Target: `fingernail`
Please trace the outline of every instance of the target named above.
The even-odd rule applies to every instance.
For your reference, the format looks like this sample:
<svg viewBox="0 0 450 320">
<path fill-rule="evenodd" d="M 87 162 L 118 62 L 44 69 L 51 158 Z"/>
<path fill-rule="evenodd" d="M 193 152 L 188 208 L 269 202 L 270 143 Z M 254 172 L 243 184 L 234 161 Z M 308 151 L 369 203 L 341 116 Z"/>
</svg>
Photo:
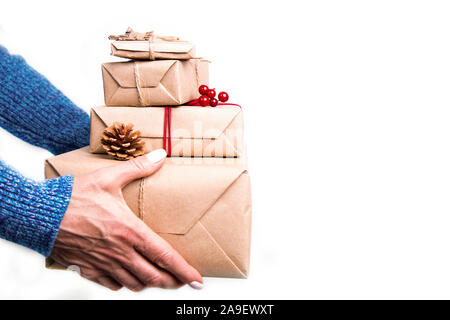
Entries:
<svg viewBox="0 0 450 320">
<path fill-rule="evenodd" d="M 159 149 L 155 150 L 146 155 L 147 158 L 153 163 L 157 163 L 164 159 L 167 155 L 166 151 L 163 149 Z"/>
<path fill-rule="evenodd" d="M 197 281 L 192 281 L 194 282 L 189 283 L 189 286 L 194 289 L 199 290 L 203 289 L 203 284 Z"/>
</svg>

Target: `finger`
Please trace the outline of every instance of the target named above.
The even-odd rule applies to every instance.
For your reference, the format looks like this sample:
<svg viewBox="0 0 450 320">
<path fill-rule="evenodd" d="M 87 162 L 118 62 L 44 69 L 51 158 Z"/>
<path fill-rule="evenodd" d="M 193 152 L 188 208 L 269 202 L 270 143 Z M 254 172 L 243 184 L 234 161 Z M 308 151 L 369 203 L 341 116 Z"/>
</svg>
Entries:
<svg viewBox="0 0 450 320">
<path fill-rule="evenodd" d="M 100 276 L 100 277 L 96 279 L 93 279 L 91 280 L 113 291 L 117 291 L 124 287 L 112 278 L 108 276 L 104 275 L 105 276 Z"/>
<path fill-rule="evenodd" d="M 185 259 L 164 240 L 150 229 L 144 225 L 146 227 L 141 229 L 141 235 L 142 239 L 135 244 L 135 249 L 145 257 L 161 268 L 169 272 L 179 279 L 183 283 L 188 284 L 195 289 L 202 289 L 203 285 L 203 281 L 199 272 L 193 267 L 185 261 Z"/>
<path fill-rule="evenodd" d="M 124 286 L 133 291 L 137 292 L 142 290 L 146 287 L 137 278 L 122 267 L 119 263 L 119 261 L 114 262 L 108 260 L 102 259 L 102 255 L 99 255 L 93 252 L 89 254 L 79 251 L 76 256 L 77 256 L 76 261 L 83 261 L 80 265 L 79 272 L 81 276 L 87 279 L 98 283 L 105 286 L 110 284 L 111 289 L 116 288 L 118 283 L 119 287 L 117 290 Z M 59 259 L 67 264 L 66 260 L 62 254 L 55 254 L 55 258 Z M 108 281 L 107 279 L 99 279 L 104 276 L 109 276 L 112 281 Z M 104 284 L 100 280 L 105 280 Z M 66 252 L 70 252 L 70 250 L 66 250 Z"/>
<path fill-rule="evenodd" d="M 110 276 L 117 282 L 132 291 L 137 292 L 142 291 L 146 286 L 141 282 L 133 275 L 128 271 L 123 268 L 119 267 L 110 272 Z"/>
<path fill-rule="evenodd" d="M 114 255 L 114 261 L 110 261 L 110 258 L 104 258 L 108 255 L 104 252 L 91 252 L 88 254 L 81 252 L 77 252 L 77 259 L 84 262 L 89 262 L 90 269 L 95 269 L 101 271 L 105 274 L 111 274 L 116 269 L 121 269 L 123 268 L 140 281 L 145 287 L 178 288 L 183 284 L 172 275 L 154 265 L 140 254 L 130 247 L 126 255 Z M 95 281 L 100 277 L 96 274 L 92 274 L 86 278 Z M 142 290 L 138 287 L 133 290 L 137 291 Z M 101 250 L 99 247 L 97 250 Z"/>
<path fill-rule="evenodd" d="M 135 252 L 132 256 L 128 258 L 125 262 L 126 269 L 128 270 L 145 285 L 148 287 L 154 287 L 170 289 L 174 289 L 179 287 L 183 284 L 172 275 L 165 271 L 160 269 L 153 265 L 139 253 Z"/>
<path fill-rule="evenodd" d="M 79 272 L 80 276 L 86 279 L 101 285 L 111 290 L 115 291 L 120 290 L 123 286 L 113 279 L 104 274 L 102 271 L 95 269 L 94 265 L 88 266 L 85 263 L 83 267 L 77 266 L 71 270 Z M 75 265 L 66 260 L 63 256 L 53 252 L 52 257 L 55 261 L 63 266 L 68 267 Z"/>
<path fill-rule="evenodd" d="M 69 270 L 78 272 L 80 275 L 80 269 L 82 268 L 86 268 L 93 269 L 93 265 L 90 263 L 81 259 L 75 258 L 68 258 L 67 256 L 56 250 L 53 250 L 50 257 L 56 262 Z"/>
<path fill-rule="evenodd" d="M 96 269 L 86 268 L 81 268 L 80 271 L 80 275 L 84 278 L 107 288 L 113 291 L 115 291 L 120 290 L 123 286 L 112 278 L 108 276 L 101 271 Z"/>
<path fill-rule="evenodd" d="M 120 164 L 103 169 L 101 170 L 107 171 L 107 175 L 109 175 L 118 187 L 122 188 L 129 183 L 137 179 L 148 176 L 155 172 L 162 166 L 167 155 L 165 149 L 158 149 L 150 153 L 130 160 Z"/>
</svg>

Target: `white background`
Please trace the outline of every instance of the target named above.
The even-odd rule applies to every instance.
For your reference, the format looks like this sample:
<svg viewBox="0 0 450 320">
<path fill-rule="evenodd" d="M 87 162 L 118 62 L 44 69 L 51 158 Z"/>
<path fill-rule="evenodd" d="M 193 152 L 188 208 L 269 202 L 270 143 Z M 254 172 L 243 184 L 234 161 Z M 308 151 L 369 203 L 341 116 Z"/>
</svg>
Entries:
<svg viewBox="0 0 450 320">
<path fill-rule="evenodd" d="M 227 90 L 234 101 L 243 105 L 253 187 L 254 218 L 251 274 L 248 280 L 206 279 L 203 292 L 186 288 L 176 291 L 150 290 L 137 294 L 125 291 L 112 293 L 71 273 L 44 270 L 42 256 L 4 241 L 0 241 L 0 298 L 113 298 L 180 299 L 217 298 L 450 298 L 450 150 L 450 44 L 450 7 L 447 1 L 143 1 L 15 1 L 2 2 L 0 13 L 0 42 L 13 52 L 24 56 L 28 62 L 52 81 L 84 110 L 103 103 L 100 63 L 111 60 L 107 35 L 122 33 L 129 25 L 140 31 L 155 29 L 161 34 L 174 34 L 196 42 L 200 55 L 213 61 L 211 83 L 220 90 Z M 25 144 L 2 130 L 0 134 L 0 156 L 29 177 L 43 179 L 43 161 L 51 154 Z"/>
</svg>

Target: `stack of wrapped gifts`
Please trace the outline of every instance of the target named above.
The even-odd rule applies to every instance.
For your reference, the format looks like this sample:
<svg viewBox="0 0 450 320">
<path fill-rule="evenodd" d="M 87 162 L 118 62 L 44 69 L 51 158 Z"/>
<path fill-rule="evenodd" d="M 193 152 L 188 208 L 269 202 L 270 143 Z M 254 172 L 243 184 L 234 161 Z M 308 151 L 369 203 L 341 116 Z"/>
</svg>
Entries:
<svg viewBox="0 0 450 320">
<path fill-rule="evenodd" d="M 110 36 L 112 55 L 128 59 L 120 62 L 109 62 L 102 65 L 105 105 L 92 108 L 91 113 L 90 146 L 50 158 L 45 163 L 46 179 L 68 174 L 79 175 L 145 154 L 159 148 L 166 149 L 168 156 L 164 165 L 160 170 L 149 177 L 134 181 L 123 189 L 124 197 L 131 210 L 151 228 L 170 243 L 180 254 L 204 276 L 243 278 L 247 277 L 249 268 L 251 218 L 250 182 L 247 168 L 243 135 L 243 119 L 241 106 L 228 102 L 228 94 L 222 91 L 217 95 L 214 89 L 209 88 L 209 61 L 195 57 L 195 45 L 175 37 L 159 36 L 152 32 L 138 33 L 129 28 L 124 35 Z M 58 268 L 57 262 L 47 259 L 47 267 Z"/>
</svg>

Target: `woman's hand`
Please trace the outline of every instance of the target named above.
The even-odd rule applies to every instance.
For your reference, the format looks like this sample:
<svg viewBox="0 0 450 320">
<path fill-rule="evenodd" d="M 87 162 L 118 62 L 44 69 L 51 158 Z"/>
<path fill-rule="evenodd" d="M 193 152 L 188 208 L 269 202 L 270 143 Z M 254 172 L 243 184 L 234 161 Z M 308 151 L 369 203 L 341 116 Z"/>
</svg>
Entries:
<svg viewBox="0 0 450 320">
<path fill-rule="evenodd" d="M 166 241 L 161 238 L 139 219 L 135 215 L 128 207 L 123 197 L 121 189 L 133 180 L 151 175 L 163 165 L 166 155 L 165 151 L 161 149 L 148 154 L 111 167 L 98 170 L 90 174 L 75 177 L 71 199 L 63 220 L 50 257 L 64 266 L 78 266 L 82 276 L 113 290 L 117 290 L 124 286 L 134 291 L 140 291 L 148 287 L 177 288 L 185 284 L 197 289 L 202 289 L 202 278 L 198 271 L 188 264 Z"/>
</svg>

